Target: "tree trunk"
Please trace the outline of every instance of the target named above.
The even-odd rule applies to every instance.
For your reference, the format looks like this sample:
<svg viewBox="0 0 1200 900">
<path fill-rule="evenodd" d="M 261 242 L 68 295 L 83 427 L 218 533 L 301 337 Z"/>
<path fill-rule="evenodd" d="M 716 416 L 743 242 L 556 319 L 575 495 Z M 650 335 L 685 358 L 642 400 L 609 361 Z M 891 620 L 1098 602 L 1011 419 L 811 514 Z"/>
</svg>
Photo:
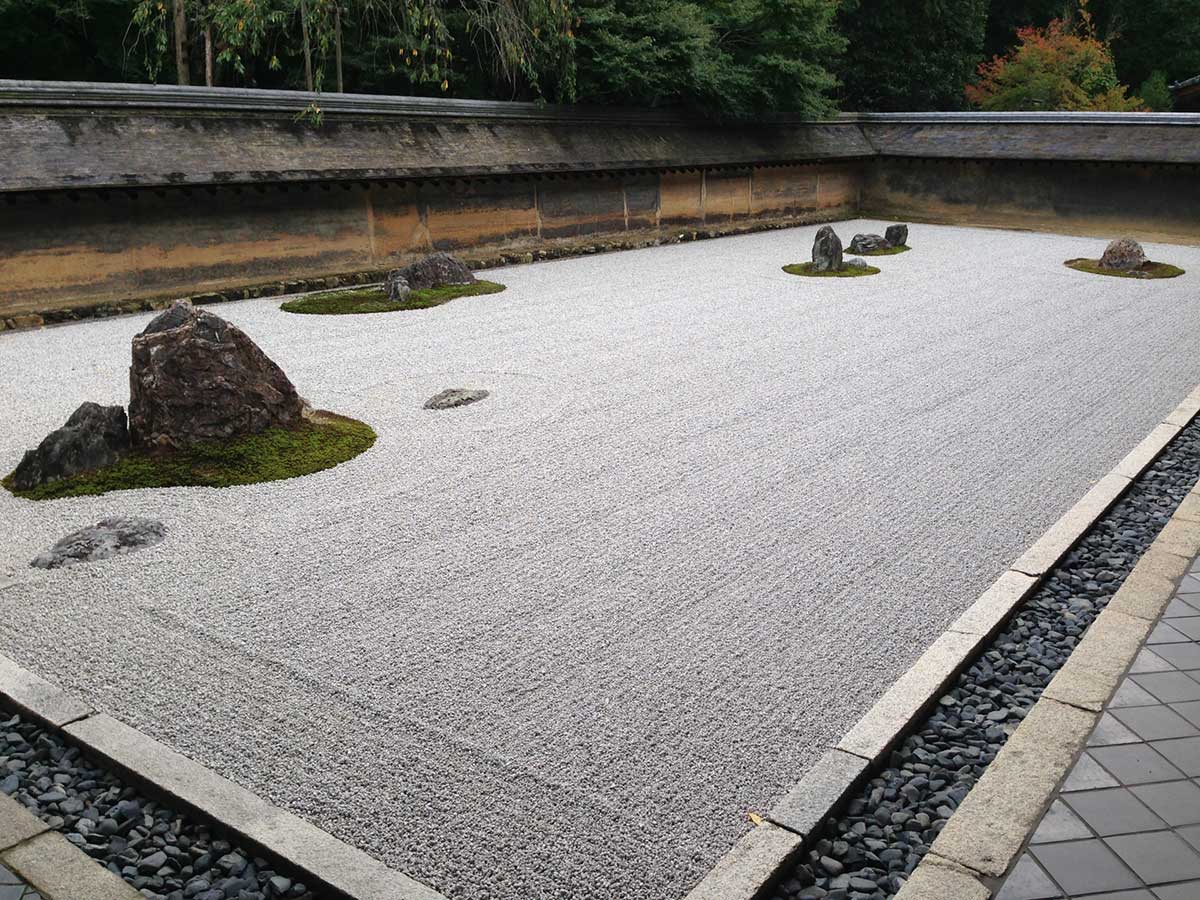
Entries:
<svg viewBox="0 0 1200 900">
<path fill-rule="evenodd" d="M 340 93 L 344 91 L 342 54 L 342 38 L 340 18 L 340 6 L 335 6 L 334 13 L 335 37 L 335 48 L 336 68 L 337 90 Z"/>
<path fill-rule="evenodd" d="M 308 6 L 306 0 L 301 0 L 300 4 L 301 14 L 303 49 L 307 90 L 311 92 L 314 90 L 314 86 L 310 43 L 308 21 Z"/>
<path fill-rule="evenodd" d="M 213 48 L 212 27 L 209 23 L 205 28 L 204 36 L 205 40 L 205 73 L 206 85 L 210 87 L 214 86 L 213 55 Z"/>
<path fill-rule="evenodd" d="M 181 85 L 186 85 L 190 84 L 189 73 L 189 63 L 187 25 L 185 0 L 174 0 L 174 28 L 177 83 Z"/>
</svg>

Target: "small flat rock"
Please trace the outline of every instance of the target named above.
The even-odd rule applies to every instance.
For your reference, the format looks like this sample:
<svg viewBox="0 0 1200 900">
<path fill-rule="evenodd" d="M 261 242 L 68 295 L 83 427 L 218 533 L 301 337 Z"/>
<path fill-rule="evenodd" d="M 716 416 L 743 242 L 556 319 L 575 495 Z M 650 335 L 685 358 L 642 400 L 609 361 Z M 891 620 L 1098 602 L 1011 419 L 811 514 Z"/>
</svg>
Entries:
<svg viewBox="0 0 1200 900">
<path fill-rule="evenodd" d="M 489 396 L 489 391 L 482 389 L 458 388 L 448 388 L 438 393 L 425 402 L 424 408 L 432 410 L 443 410 L 462 406 L 477 402 Z"/>
<path fill-rule="evenodd" d="M 67 535 L 32 561 L 31 566 L 39 568 L 50 569 L 72 564 L 99 560 L 129 553 L 158 543 L 165 537 L 166 529 L 162 523 L 151 519 L 139 517 L 111 517 Z"/>
</svg>

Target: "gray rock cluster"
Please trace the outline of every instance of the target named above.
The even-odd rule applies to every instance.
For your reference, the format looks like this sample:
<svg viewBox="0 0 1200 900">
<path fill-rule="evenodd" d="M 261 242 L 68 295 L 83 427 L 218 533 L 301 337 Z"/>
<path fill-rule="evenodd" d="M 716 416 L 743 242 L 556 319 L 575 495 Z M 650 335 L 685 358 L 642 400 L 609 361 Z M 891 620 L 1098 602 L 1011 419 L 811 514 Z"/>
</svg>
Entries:
<svg viewBox="0 0 1200 900">
<path fill-rule="evenodd" d="M 886 900 L 895 896 L 958 806 L 1072 652 L 1085 631 L 1120 588 L 1124 580 L 1200 476 L 1200 422 L 1192 422 L 1055 569 L 972 666 L 957 679 L 924 722 L 891 755 L 887 767 L 873 776 L 837 817 L 829 819 L 808 852 L 767 897 L 771 900 Z"/>
<path fill-rule="evenodd" d="M 288 872 L 219 834 L 204 821 L 141 794 L 98 760 L 93 760 L 55 734 L 15 715 L 0 714 L 0 791 L 16 800 L 81 850 L 151 900 L 317 900 L 297 872 Z"/>
<path fill-rule="evenodd" d="M 164 538 L 166 531 L 162 523 L 152 519 L 137 517 L 111 517 L 67 535 L 33 560 L 30 565 L 38 568 L 51 569 L 82 562 L 100 560 L 132 552 L 158 543 Z"/>
<path fill-rule="evenodd" d="M 412 293 L 412 289 L 406 277 L 398 270 L 394 270 L 388 273 L 384 283 L 384 291 L 388 300 L 397 303 L 404 301 Z"/>
<path fill-rule="evenodd" d="M 418 291 L 445 285 L 461 285 L 475 283 L 476 279 L 468 267 L 458 259 L 444 252 L 438 252 L 427 256 L 408 265 L 389 272 L 384 285 L 390 299 L 394 299 L 392 293 L 394 284 L 397 294 L 406 288 L 410 291 Z"/>
<path fill-rule="evenodd" d="M 68 419 L 66 423 L 46 436 L 36 449 L 27 451 L 12 474 L 12 485 L 19 490 L 28 490 L 42 484 L 59 480 L 84 471 L 92 470 L 113 464 L 129 450 L 131 443 L 125 411 L 121 406 L 101 406 L 92 402 L 84 402 Z"/>
<path fill-rule="evenodd" d="M 859 233 L 854 236 L 848 248 L 849 252 L 856 253 L 869 253 L 907 245 L 908 235 L 908 226 L 904 224 L 895 224 L 887 227 L 883 236 L 872 234 Z"/>
<path fill-rule="evenodd" d="M 153 450 L 178 449 L 209 441 L 225 440 L 279 426 L 295 426 L 308 409 L 282 370 L 241 330 L 214 314 L 195 308 L 185 299 L 159 314 L 133 339 L 128 421 L 123 407 L 84 402 L 62 427 L 49 434 L 36 448 L 27 452 L 13 473 L 12 486 L 22 491 L 113 464 L 132 449 Z"/>
<path fill-rule="evenodd" d="M 1099 262 L 1100 267 L 1120 271 L 1130 272 L 1141 268 L 1147 261 L 1142 247 L 1137 241 L 1130 238 L 1123 238 L 1112 241 L 1108 244 Z"/>
<path fill-rule="evenodd" d="M 439 392 L 426 401 L 423 408 L 429 410 L 443 410 L 462 406 L 477 402 L 489 396 L 489 391 L 482 389 L 458 388 L 449 388 Z"/>
</svg>

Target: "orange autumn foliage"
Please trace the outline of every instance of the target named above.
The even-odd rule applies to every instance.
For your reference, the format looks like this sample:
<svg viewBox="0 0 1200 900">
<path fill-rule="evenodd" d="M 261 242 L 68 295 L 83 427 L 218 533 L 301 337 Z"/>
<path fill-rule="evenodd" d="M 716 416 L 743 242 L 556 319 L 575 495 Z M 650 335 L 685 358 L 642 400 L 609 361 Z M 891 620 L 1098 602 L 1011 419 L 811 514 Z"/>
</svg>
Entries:
<svg viewBox="0 0 1200 900">
<path fill-rule="evenodd" d="M 1085 0 L 1080 5 L 1078 25 L 1072 26 L 1059 19 L 1044 28 L 1028 27 L 1017 30 L 1018 44 L 1006 54 L 978 66 L 979 82 L 966 86 L 966 97 L 971 104 L 985 111 L 1022 110 L 1119 111 L 1141 111 L 1147 109 L 1140 98 L 1127 96 L 1128 88 L 1119 83 L 1109 45 L 1097 38 Z"/>
</svg>

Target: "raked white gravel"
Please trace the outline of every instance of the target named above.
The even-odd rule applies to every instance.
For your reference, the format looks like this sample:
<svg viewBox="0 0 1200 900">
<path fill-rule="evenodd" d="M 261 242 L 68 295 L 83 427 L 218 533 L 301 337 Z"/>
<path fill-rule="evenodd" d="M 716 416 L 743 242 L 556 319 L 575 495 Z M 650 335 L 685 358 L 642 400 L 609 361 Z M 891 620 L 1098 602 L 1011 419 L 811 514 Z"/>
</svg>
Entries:
<svg viewBox="0 0 1200 900">
<path fill-rule="evenodd" d="M 214 307 L 256 339 L 314 404 L 366 420 L 380 433 L 375 448 L 347 464 L 304 479 L 224 490 L 174 488 L 34 504 L 0 492 L 0 650 L 116 716 L 456 899 L 675 900 L 746 830 L 745 810 L 768 808 L 884 691 L 995 576 L 1200 382 L 1200 248 L 1148 245 L 1149 256 L 1190 269 L 1181 279 L 1146 282 L 1092 276 L 1064 268 L 1064 258 L 1100 255 L 1103 240 L 913 225 L 910 253 L 876 260 L 882 275 L 846 280 L 794 278 L 779 267 L 808 258 L 815 226 L 492 271 L 509 290 L 418 312 L 339 317 L 285 315 L 277 298 Z M 0 336 L 0 471 L 85 400 L 126 403 L 129 342 L 147 315 Z M 43 573 L 27 563 L 65 533 L 112 514 L 155 516 L 170 529 L 163 544 L 127 557 Z M 486 387 L 492 396 L 470 407 L 431 413 L 421 403 L 444 387 Z M 842 240 L 887 223 L 838 223 Z"/>
</svg>

